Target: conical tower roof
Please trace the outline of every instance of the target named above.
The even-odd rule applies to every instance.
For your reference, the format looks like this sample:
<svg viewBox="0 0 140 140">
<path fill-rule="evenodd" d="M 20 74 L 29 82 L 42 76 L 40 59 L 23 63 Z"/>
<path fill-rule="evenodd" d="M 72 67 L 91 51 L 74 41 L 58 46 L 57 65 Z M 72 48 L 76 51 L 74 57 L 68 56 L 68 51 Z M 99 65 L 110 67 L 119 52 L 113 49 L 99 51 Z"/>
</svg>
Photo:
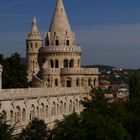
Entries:
<svg viewBox="0 0 140 140">
<path fill-rule="evenodd" d="M 30 33 L 29 32 L 27 40 L 33 39 L 34 41 L 34 39 L 41 40 L 42 40 L 40 33 L 38 30 L 37 21 L 36 17 L 34 16 L 32 23 L 32 27 Z"/>
<path fill-rule="evenodd" d="M 57 2 L 55 10 L 51 24 L 49 30 L 49 32 L 62 32 L 71 31 L 70 25 L 68 20 L 66 12 L 64 7 L 63 2 L 62 0 L 57 0 Z"/>
</svg>

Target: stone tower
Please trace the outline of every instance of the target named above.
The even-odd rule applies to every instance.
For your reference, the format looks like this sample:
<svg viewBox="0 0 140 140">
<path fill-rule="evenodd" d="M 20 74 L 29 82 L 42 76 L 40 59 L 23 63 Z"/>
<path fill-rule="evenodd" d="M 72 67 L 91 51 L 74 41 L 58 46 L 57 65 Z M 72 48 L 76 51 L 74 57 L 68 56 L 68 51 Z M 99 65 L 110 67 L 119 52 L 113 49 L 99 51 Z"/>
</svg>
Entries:
<svg viewBox="0 0 140 140">
<path fill-rule="evenodd" d="M 49 30 L 46 34 L 45 41 L 45 46 L 40 48 L 39 55 L 39 59 L 40 71 L 36 75 L 34 74 L 32 78 L 32 87 L 54 87 L 58 88 L 63 87 L 67 87 L 71 88 L 76 87 L 83 87 L 98 86 L 98 69 L 91 68 L 81 68 L 81 47 L 76 44 L 76 42 L 75 35 L 70 26 L 64 6 L 62 0 L 57 0 L 57 2 L 53 17 L 50 25 Z"/>
<path fill-rule="evenodd" d="M 40 32 L 38 30 L 36 17 L 34 17 L 32 24 L 32 26 L 31 31 L 30 31 L 26 40 L 26 47 L 27 63 L 27 71 L 28 77 L 28 81 L 29 83 L 32 79 L 33 74 L 37 74 L 39 70 L 38 56 L 40 48 L 43 46 L 43 41 L 41 37 Z"/>
</svg>

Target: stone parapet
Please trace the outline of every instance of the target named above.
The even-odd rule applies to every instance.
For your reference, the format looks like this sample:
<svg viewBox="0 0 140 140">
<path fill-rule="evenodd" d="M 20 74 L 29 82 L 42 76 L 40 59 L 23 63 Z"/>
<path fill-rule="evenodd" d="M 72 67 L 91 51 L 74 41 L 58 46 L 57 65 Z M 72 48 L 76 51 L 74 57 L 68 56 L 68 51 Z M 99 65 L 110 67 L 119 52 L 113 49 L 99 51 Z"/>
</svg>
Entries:
<svg viewBox="0 0 140 140">
<path fill-rule="evenodd" d="M 55 87 L 57 88 L 53 87 L 55 88 L 35 88 L 19 89 L 4 89 L 0 91 L 0 101 L 12 100 L 13 99 L 20 100 L 28 98 L 33 99 L 37 97 L 49 97 L 66 96 L 75 95 L 80 93 L 81 94 L 86 94 L 89 92 L 86 89 L 81 87 L 65 88 L 61 87 L 63 88 L 58 87 L 60 88 Z"/>
<path fill-rule="evenodd" d="M 62 52 L 66 53 L 66 52 L 70 53 L 69 52 L 75 53 L 73 52 L 77 53 L 81 53 L 81 47 L 79 46 L 73 47 L 67 46 L 59 47 L 61 46 L 57 47 L 59 46 L 55 47 L 57 46 L 51 46 L 49 47 L 48 45 L 47 47 L 43 47 L 41 50 L 41 52 L 46 53 L 59 52 L 59 53 Z"/>
<path fill-rule="evenodd" d="M 60 74 L 60 69 L 58 68 L 45 68 L 47 69 L 43 69 L 42 74 L 45 75 L 56 75 Z"/>
<path fill-rule="evenodd" d="M 61 69 L 61 74 L 64 75 L 98 75 L 99 73 L 99 72 L 98 68 L 65 68 Z"/>
</svg>

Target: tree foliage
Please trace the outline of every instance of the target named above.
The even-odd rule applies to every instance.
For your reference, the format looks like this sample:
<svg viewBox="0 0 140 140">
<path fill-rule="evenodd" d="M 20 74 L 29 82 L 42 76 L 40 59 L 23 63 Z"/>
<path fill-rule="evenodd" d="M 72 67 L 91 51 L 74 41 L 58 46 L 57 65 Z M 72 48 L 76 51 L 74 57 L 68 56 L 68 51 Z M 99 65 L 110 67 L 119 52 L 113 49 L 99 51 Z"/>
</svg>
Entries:
<svg viewBox="0 0 140 140">
<path fill-rule="evenodd" d="M 25 129 L 23 129 L 18 139 L 21 140 L 45 140 L 47 137 L 48 133 L 47 126 L 43 120 L 40 120 L 36 118 L 30 122 Z"/>
<path fill-rule="evenodd" d="M 3 88 L 23 88 L 28 87 L 27 75 L 26 70 L 26 66 L 23 64 L 21 64 L 21 59 L 19 54 L 17 53 L 13 54 L 10 56 L 12 57 L 6 58 L 5 59 L 3 55 L 0 55 L 0 63 L 3 67 Z"/>
</svg>

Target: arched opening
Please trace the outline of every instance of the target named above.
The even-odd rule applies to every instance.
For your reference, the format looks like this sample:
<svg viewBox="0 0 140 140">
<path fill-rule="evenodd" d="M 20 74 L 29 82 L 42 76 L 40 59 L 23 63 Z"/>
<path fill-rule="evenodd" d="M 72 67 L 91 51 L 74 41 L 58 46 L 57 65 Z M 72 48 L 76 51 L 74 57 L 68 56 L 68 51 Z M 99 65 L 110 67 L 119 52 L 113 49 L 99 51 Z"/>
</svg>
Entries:
<svg viewBox="0 0 140 140">
<path fill-rule="evenodd" d="M 14 113 L 12 109 L 10 112 L 10 121 L 11 125 L 14 125 Z"/>
<path fill-rule="evenodd" d="M 57 88 L 58 84 L 58 79 L 55 79 L 55 85 Z"/>
<path fill-rule="evenodd" d="M 96 81 L 97 81 L 95 77 L 94 82 L 94 86 L 96 86 Z"/>
<path fill-rule="evenodd" d="M 19 106 L 17 106 L 16 109 L 16 123 L 19 124 L 21 123 L 21 110 Z"/>
<path fill-rule="evenodd" d="M 80 79 L 78 77 L 76 80 L 76 86 L 80 86 Z"/>
<path fill-rule="evenodd" d="M 66 114 L 66 103 L 64 103 L 64 114 Z"/>
<path fill-rule="evenodd" d="M 92 86 L 92 79 L 90 77 L 88 80 L 88 86 Z"/>
<path fill-rule="evenodd" d="M 55 40 L 55 45 L 58 46 L 59 46 L 59 40 Z"/>
<path fill-rule="evenodd" d="M 67 87 L 71 87 L 72 85 L 72 84 L 71 80 L 67 80 Z"/>
<path fill-rule="evenodd" d="M 57 60 L 55 60 L 55 68 L 59 68 L 59 61 Z"/>
<path fill-rule="evenodd" d="M 24 108 L 22 111 L 22 122 L 25 123 L 26 121 L 26 110 Z"/>
<path fill-rule="evenodd" d="M 36 49 L 38 46 L 38 44 L 36 42 L 35 45 Z"/>
<path fill-rule="evenodd" d="M 60 105 L 60 113 L 62 116 L 63 112 L 63 102 L 61 100 Z"/>
<path fill-rule="evenodd" d="M 81 82 L 81 86 L 84 86 L 84 79 L 82 78 Z"/>
<path fill-rule="evenodd" d="M 36 110 L 37 114 L 37 118 L 39 118 L 39 107 L 37 107 Z"/>
<path fill-rule="evenodd" d="M 74 59 L 70 60 L 70 68 L 73 68 L 74 66 L 74 60 L 72 60 Z"/>
<path fill-rule="evenodd" d="M 64 62 L 64 68 L 68 68 L 69 67 L 69 63 L 67 59 L 65 59 Z"/>
<path fill-rule="evenodd" d="M 66 40 L 66 45 L 69 46 L 70 45 L 70 41 L 68 40 Z"/>
<path fill-rule="evenodd" d="M 35 117 L 35 106 L 32 104 L 30 112 L 30 120 L 33 120 Z"/>
<path fill-rule="evenodd" d="M 4 118 L 2 118 L 5 123 L 7 119 L 7 114 L 5 110 L 2 111 L 2 117 Z"/>
<path fill-rule="evenodd" d="M 48 118 L 49 114 L 47 113 L 49 113 L 48 109 L 48 105 L 46 105 L 46 118 Z"/>
<path fill-rule="evenodd" d="M 50 43 L 47 39 L 46 46 L 49 46 L 50 44 Z"/>
<path fill-rule="evenodd" d="M 33 43 L 31 41 L 30 45 L 32 49 L 33 47 Z"/>
<path fill-rule="evenodd" d="M 40 110 L 40 119 L 44 120 L 42 119 L 44 119 L 44 115 L 45 111 L 44 108 L 44 104 L 42 102 Z"/>
<path fill-rule="evenodd" d="M 70 100 L 69 105 L 69 113 L 72 113 L 73 111 L 73 110 L 72 107 L 73 109 L 72 100 Z"/>
<path fill-rule="evenodd" d="M 79 108 L 79 104 L 78 99 L 76 99 L 75 104 L 75 109 L 77 112 Z"/>
<path fill-rule="evenodd" d="M 56 114 L 56 103 L 54 101 L 52 104 L 51 116 L 55 116 Z"/>
<path fill-rule="evenodd" d="M 55 61 L 51 60 L 50 61 L 51 68 L 54 68 L 54 62 Z"/>
</svg>

